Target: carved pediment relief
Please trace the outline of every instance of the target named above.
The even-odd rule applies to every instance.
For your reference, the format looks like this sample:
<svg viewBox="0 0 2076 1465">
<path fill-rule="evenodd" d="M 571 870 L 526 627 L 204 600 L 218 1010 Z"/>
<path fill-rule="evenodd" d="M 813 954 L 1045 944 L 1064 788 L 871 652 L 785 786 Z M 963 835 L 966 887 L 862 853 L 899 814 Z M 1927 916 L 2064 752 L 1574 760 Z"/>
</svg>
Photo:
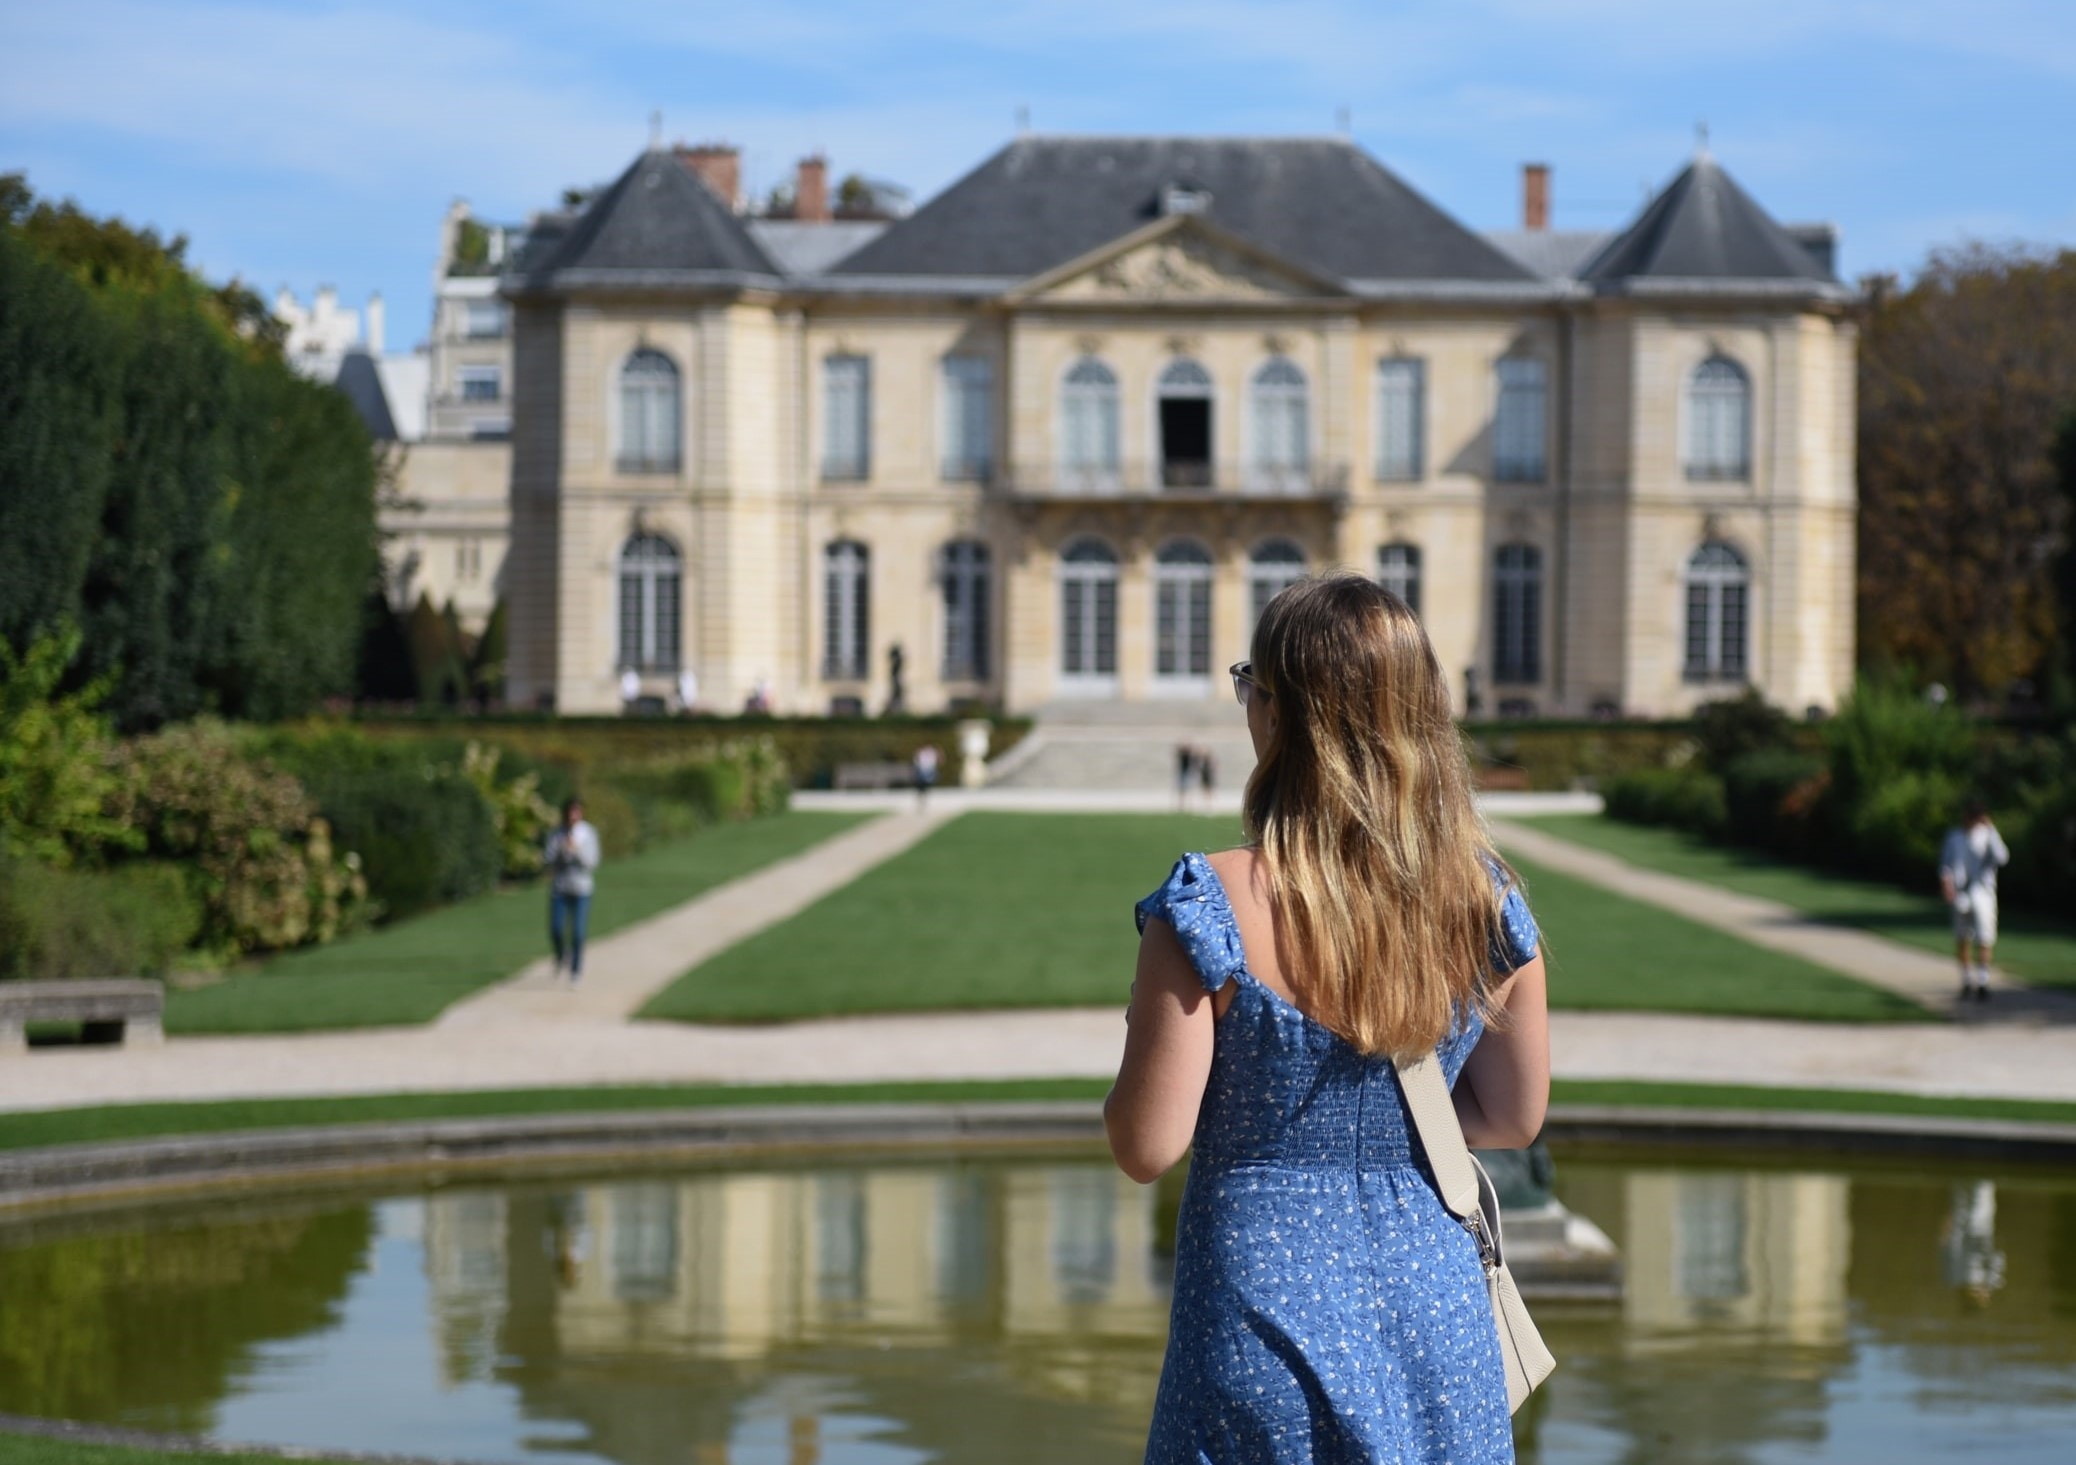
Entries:
<svg viewBox="0 0 2076 1465">
<path fill-rule="evenodd" d="M 1034 294 L 1048 301 L 1081 301 L 1110 303 L 1256 301 L 1314 298 L 1331 293 L 1312 280 L 1195 230 L 1175 230 L 1093 262 Z"/>
</svg>

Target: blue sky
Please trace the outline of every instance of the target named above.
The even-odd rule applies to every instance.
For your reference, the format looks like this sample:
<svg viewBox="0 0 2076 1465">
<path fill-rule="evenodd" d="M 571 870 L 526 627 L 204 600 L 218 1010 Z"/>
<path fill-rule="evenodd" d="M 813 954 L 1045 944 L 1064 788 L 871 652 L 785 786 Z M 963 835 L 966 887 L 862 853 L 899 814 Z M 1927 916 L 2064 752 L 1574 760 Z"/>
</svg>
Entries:
<svg viewBox="0 0 2076 1465">
<path fill-rule="evenodd" d="M 1020 105 L 1037 132 L 1330 134 L 1347 107 L 1355 140 L 1473 228 L 1515 224 L 1520 162 L 1550 162 L 1558 228 L 1616 228 L 1685 160 L 1705 119 L 1716 155 L 1778 218 L 1838 223 L 1844 272 L 1911 271 L 1930 249 L 1973 239 L 2076 245 L 2076 0 L 1746 0 L 1702 6 L 1651 0 L 908 0 L 901 4 L 575 0 L 0 0 L 0 170 L 25 169 L 36 189 L 191 237 L 191 257 L 215 278 L 236 274 L 265 291 L 335 284 L 350 304 L 379 287 L 388 299 L 392 348 L 424 335 L 438 217 L 456 194 L 490 217 L 519 219 L 572 185 L 610 179 L 643 147 L 656 109 L 668 139 L 737 141 L 753 190 L 784 180 L 800 154 L 826 150 L 834 170 L 890 178 L 927 197 L 1011 138 Z"/>
</svg>

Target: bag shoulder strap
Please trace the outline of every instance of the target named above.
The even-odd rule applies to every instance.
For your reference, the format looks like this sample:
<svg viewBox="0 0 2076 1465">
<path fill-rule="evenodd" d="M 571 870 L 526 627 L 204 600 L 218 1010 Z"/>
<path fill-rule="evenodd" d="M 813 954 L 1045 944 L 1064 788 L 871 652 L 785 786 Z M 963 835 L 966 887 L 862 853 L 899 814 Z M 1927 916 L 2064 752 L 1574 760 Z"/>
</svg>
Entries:
<svg viewBox="0 0 2076 1465">
<path fill-rule="evenodd" d="M 1449 1088 L 1436 1052 L 1430 1052 L 1415 1060 L 1395 1063 L 1414 1126 L 1420 1136 L 1445 1206 L 1461 1220 L 1480 1212 L 1480 1187 L 1478 1174 L 1455 1111 Z"/>
</svg>

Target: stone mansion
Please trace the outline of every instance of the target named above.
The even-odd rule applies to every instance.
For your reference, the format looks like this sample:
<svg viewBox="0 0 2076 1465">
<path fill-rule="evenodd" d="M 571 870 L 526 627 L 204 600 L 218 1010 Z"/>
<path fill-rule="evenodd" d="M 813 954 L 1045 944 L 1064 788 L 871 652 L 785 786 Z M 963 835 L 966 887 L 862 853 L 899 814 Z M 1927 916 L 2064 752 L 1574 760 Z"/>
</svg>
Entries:
<svg viewBox="0 0 2076 1465">
<path fill-rule="evenodd" d="M 756 695 L 781 712 L 878 711 L 891 700 L 896 659 L 909 709 L 991 704 L 1026 712 L 1066 699 L 1220 699 L 1263 603 L 1296 575 L 1339 564 L 1376 576 L 1420 611 L 1464 712 L 1488 715 L 1669 715 L 1751 685 L 1791 709 L 1833 706 L 1853 668 L 1855 294 L 1835 279 L 1827 227 L 1783 228 L 1704 152 L 1613 235 L 1550 231 L 1545 169 L 1527 169 L 1521 231 L 1472 233 L 1345 140 L 1020 137 L 906 218 L 832 220 L 821 161 L 803 163 L 789 218 L 747 216 L 731 149 L 651 149 L 576 212 L 540 219 L 495 286 L 509 313 L 509 540 L 497 580 L 510 614 L 509 701 L 578 714 L 618 710 L 626 672 L 671 704 L 689 669 L 703 706 L 734 710 Z"/>
</svg>

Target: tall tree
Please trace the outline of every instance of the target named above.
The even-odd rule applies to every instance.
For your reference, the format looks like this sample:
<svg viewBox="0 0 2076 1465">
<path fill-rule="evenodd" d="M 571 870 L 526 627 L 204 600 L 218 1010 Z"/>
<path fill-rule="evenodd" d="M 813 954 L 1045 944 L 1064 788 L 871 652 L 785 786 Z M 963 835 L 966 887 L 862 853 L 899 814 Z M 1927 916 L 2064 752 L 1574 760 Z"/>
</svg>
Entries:
<svg viewBox="0 0 2076 1465">
<path fill-rule="evenodd" d="M 1858 447 L 1860 500 L 1859 625 L 1863 655 L 1949 682 L 1965 696 L 1993 695 L 2048 668 L 2055 647 L 2054 562 L 2068 519 L 2050 458 L 2054 431 L 2076 399 L 2076 250 L 2053 255 L 1980 246 L 1935 256 L 1907 290 L 1877 280 L 1861 344 Z"/>
</svg>

